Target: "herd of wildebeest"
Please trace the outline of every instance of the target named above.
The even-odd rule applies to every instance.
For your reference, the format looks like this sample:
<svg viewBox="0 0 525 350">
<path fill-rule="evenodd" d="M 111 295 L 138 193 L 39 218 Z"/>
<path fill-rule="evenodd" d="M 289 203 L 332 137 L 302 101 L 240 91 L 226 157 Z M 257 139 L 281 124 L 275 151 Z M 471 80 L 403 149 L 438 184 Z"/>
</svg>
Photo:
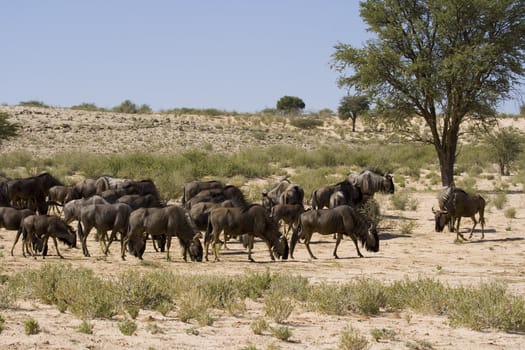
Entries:
<svg viewBox="0 0 525 350">
<path fill-rule="evenodd" d="M 303 241 L 311 258 L 316 259 L 309 246 L 313 233 L 333 235 L 336 241 L 333 255 L 337 258 L 337 248 L 344 235 L 354 242 L 358 256 L 362 257 L 359 247 L 359 243 L 369 251 L 379 252 L 379 239 L 376 220 L 372 219 L 363 208 L 377 192 L 394 193 L 393 177 L 376 169 L 365 169 L 359 173 L 351 174 L 339 183 L 324 186 L 313 191 L 310 198 L 306 200 L 303 188 L 285 178 L 262 194 L 260 203 L 249 203 L 240 188 L 217 181 L 192 181 L 185 184 L 180 204 L 167 204 L 161 197 L 153 180 L 134 180 L 104 176 L 89 178 L 72 185 L 64 185 L 49 173 L 21 179 L 3 179 L 0 183 L 0 227 L 17 232 L 11 251 L 11 256 L 20 237 L 23 256 L 46 256 L 49 237 L 54 241 L 57 255 L 61 257 L 56 240 L 74 248 L 80 242 L 84 256 L 90 256 L 87 245 L 88 236 L 94 227 L 103 254 L 107 255 L 113 240 L 120 240 L 121 256 L 124 261 L 127 252 L 142 260 L 148 239 L 156 251 L 165 252 L 169 261 L 170 255 L 171 237 L 177 237 L 182 248 L 184 262 L 189 254 L 191 261 L 208 260 L 209 248 L 211 244 L 215 260 L 219 260 L 220 249 L 230 238 L 238 238 L 248 250 L 248 260 L 253 261 L 251 252 L 256 238 L 267 244 L 271 260 L 292 258 L 297 242 Z M 459 230 L 460 217 L 471 217 L 474 223 L 470 232 L 471 236 L 477 222 L 474 216 L 479 213 L 483 239 L 485 201 L 481 196 L 469 194 L 450 185 L 441 191 L 438 210 L 434 210 L 436 231 L 442 231 L 446 225 L 464 239 Z M 77 220 L 76 232 L 71 224 Z M 290 230 L 292 234 L 288 244 Z"/>
</svg>

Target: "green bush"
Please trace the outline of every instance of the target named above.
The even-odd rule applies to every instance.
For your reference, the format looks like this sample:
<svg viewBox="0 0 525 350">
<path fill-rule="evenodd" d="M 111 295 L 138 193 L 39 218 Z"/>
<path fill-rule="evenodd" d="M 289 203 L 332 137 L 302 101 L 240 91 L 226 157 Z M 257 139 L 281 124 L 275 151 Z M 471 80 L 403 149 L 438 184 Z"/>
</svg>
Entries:
<svg viewBox="0 0 525 350">
<path fill-rule="evenodd" d="M 260 317 L 258 317 L 258 318 L 251 322 L 250 327 L 254 334 L 259 335 L 260 335 L 265 331 L 267 330 L 269 326 L 265 319 Z"/>
<path fill-rule="evenodd" d="M 280 291 L 274 291 L 264 296 L 264 307 L 265 315 L 273 319 L 276 323 L 281 323 L 287 319 L 291 314 L 294 308 L 294 304 L 292 300 L 284 293 Z"/>
<path fill-rule="evenodd" d="M 285 326 L 276 326 L 274 327 L 270 326 L 269 329 L 272 335 L 278 339 L 284 341 L 289 341 L 289 337 L 290 339 L 292 335 L 292 332 L 289 327 Z"/>
<path fill-rule="evenodd" d="M 88 321 L 84 320 L 78 328 L 78 332 L 86 334 L 93 334 L 93 325 Z"/>
<path fill-rule="evenodd" d="M 34 318 L 30 317 L 24 321 L 24 330 L 26 335 L 34 335 L 40 333 L 41 330 L 38 322 Z"/>
<path fill-rule="evenodd" d="M 137 325 L 134 321 L 129 319 L 124 319 L 126 320 L 123 320 L 118 323 L 118 327 L 121 333 L 125 335 L 129 336 L 133 335 L 136 331 L 138 326 Z"/>
<path fill-rule="evenodd" d="M 363 350 L 369 348 L 369 342 L 358 330 L 348 324 L 343 330 L 340 336 L 339 341 L 338 348 L 344 350 Z"/>
</svg>

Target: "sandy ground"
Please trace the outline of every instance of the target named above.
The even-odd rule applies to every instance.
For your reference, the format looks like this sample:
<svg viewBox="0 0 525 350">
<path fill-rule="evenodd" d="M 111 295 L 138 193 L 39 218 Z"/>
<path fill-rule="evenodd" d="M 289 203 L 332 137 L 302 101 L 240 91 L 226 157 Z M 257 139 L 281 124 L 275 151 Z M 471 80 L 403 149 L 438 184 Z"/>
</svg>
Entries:
<svg viewBox="0 0 525 350">
<path fill-rule="evenodd" d="M 11 274 L 26 268 L 38 268 L 46 264 L 68 263 L 75 267 L 83 267 L 114 275 L 127 270 L 153 271 L 159 269 L 180 273 L 234 275 L 256 271 L 285 272 L 307 277 L 313 283 L 338 283 L 364 276 L 387 282 L 408 278 L 430 277 L 453 286 L 477 284 L 490 281 L 504 282 L 511 293 L 525 297 L 525 194 L 520 190 L 508 192 L 506 207 L 516 208 L 516 217 L 508 220 L 502 211 L 490 205 L 486 214 L 485 240 L 480 240 L 480 229 L 476 229 L 473 239 L 462 244 L 454 243 L 455 233 L 435 233 L 431 207 L 437 205 L 436 191 L 421 190 L 410 194 L 419 203 L 416 210 L 399 211 L 392 209 L 387 196 L 379 195 L 383 216 L 380 233 L 380 251 L 376 253 L 362 251 L 365 257 L 358 258 L 352 242 L 346 239 L 339 248 L 339 260 L 334 259 L 331 254 L 335 244 L 331 237 L 314 235 L 312 251 L 319 259 L 311 261 L 302 243 L 296 245 L 295 259 L 284 262 L 271 262 L 265 247 L 260 241 L 255 245 L 254 263 L 248 262 L 245 250 L 237 243 L 231 243 L 229 251 L 223 251 L 222 262 L 184 263 L 179 255 L 176 242 L 173 262 L 166 262 L 163 254 L 154 252 L 149 244 L 144 258 L 147 265 L 132 257 L 123 262 L 118 253 L 118 245 L 112 247 L 110 256 L 104 257 L 95 241 L 89 240 L 90 258 L 83 257 L 80 249 L 70 249 L 60 246 L 65 262 L 52 255 L 45 260 L 25 258 L 21 255 L 21 246 L 16 246 L 14 257 L 9 254 L 16 233 L 0 229 L 0 273 Z M 0 314 L 6 321 L 0 339 L 0 349 L 241 349 L 252 345 L 259 349 L 334 349 L 338 347 L 339 338 L 345 325 L 351 325 L 369 339 L 371 349 L 415 349 L 414 344 L 429 344 L 435 349 L 525 349 L 525 336 L 493 330 L 476 331 L 462 327 L 456 328 L 449 326 L 447 317 L 421 314 L 408 310 L 397 313 L 382 313 L 374 318 L 361 315 L 330 316 L 309 312 L 297 305 L 285 324 L 293 332 L 289 342 L 279 341 L 267 331 L 262 335 L 254 335 L 249 325 L 255 318 L 264 316 L 263 303 L 246 300 L 247 310 L 243 316 L 232 316 L 226 312 L 216 311 L 214 325 L 202 327 L 195 323 L 182 323 L 173 311 L 164 316 L 157 312 L 141 310 L 137 318 L 138 330 L 134 336 L 123 336 L 118 329 L 119 318 L 93 320 L 94 332 L 91 336 L 76 331 L 81 321 L 69 313 L 61 313 L 54 307 L 29 301 L 20 301 L 17 308 L 0 310 Z M 370 335 L 370 330 L 386 328 L 396 331 L 395 339 L 375 342 Z M 29 316 L 37 320 L 43 332 L 29 336 L 24 334 L 24 322 Z M 414 222 L 412 234 L 400 234 L 400 227 L 408 222 Z M 471 225 L 470 219 L 462 219 L 462 231 L 467 231 Z M 155 324 L 162 331 L 154 335 L 149 324 Z"/>
</svg>

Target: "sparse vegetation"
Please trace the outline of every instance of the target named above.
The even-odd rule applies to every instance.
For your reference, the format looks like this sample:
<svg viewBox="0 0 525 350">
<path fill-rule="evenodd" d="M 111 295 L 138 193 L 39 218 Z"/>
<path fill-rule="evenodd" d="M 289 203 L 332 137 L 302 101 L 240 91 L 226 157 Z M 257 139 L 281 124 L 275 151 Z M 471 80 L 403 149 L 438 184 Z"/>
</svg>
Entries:
<svg viewBox="0 0 525 350">
<path fill-rule="evenodd" d="M 26 335 L 34 335 L 40 333 L 41 330 L 38 322 L 34 318 L 30 317 L 24 321 L 24 330 Z"/>
<path fill-rule="evenodd" d="M 84 320 L 78 328 L 78 332 L 86 334 L 93 334 L 93 325 L 88 321 Z"/>
<path fill-rule="evenodd" d="M 254 334 L 259 335 L 260 335 L 265 331 L 267 330 L 269 326 L 267 322 L 264 318 L 258 317 L 253 321 L 251 322 L 250 327 Z"/>
<path fill-rule="evenodd" d="M 355 328 L 349 325 L 347 325 L 343 330 L 340 336 L 339 341 L 339 349 L 344 350 L 363 350 L 369 348 L 369 343 L 367 339 Z"/>
<path fill-rule="evenodd" d="M 130 336 L 134 334 L 138 327 L 134 320 L 126 319 L 118 323 L 118 327 L 121 333 L 125 335 Z"/>
<path fill-rule="evenodd" d="M 272 335 L 278 339 L 284 341 L 289 341 L 292 335 L 292 332 L 290 328 L 286 326 L 279 326 L 279 325 L 274 327 L 269 325 L 269 329 Z"/>
</svg>

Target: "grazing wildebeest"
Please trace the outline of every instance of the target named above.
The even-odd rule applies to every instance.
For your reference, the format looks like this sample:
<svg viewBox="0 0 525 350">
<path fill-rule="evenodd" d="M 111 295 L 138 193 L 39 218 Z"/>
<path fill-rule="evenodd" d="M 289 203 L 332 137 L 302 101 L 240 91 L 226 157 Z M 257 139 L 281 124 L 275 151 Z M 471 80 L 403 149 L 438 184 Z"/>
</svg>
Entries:
<svg viewBox="0 0 525 350">
<path fill-rule="evenodd" d="M 87 238 L 92 228 L 96 228 L 101 244 L 102 251 L 107 256 L 110 244 L 115 238 L 118 231 L 121 235 L 121 248 L 123 244 L 123 238 L 127 232 L 130 215 L 132 211 L 130 206 L 124 203 L 116 203 L 114 204 L 97 204 L 84 206 L 81 210 L 80 219 L 78 223 L 78 227 L 79 235 L 82 239 L 82 248 L 84 256 L 89 257 L 90 255 L 87 246 Z M 106 246 L 105 240 L 108 230 L 112 231 Z"/>
<path fill-rule="evenodd" d="M 313 191 L 311 198 L 311 203 L 312 209 L 319 209 L 332 207 L 330 205 L 330 199 L 332 195 L 336 192 L 340 192 L 337 196 L 344 196 L 344 200 L 346 201 L 346 204 L 352 205 L 356 205 L 360 204 L 363 200 L 363 196 L 361 191 L 359 187 L 355 185 L 347 179 L 346 179 L 338 183 L 321 187 Z"/>
<path fill-rule="evenodd" d="M 46 201 L 46 197 L 50 188 L 57 185 L 62 185 L 61 182 L 48 173 L 43 173 L 37 176 L 26 178 L 7 181 L 7 190 L 12 206 L 20 208 L 26 207 L 37 211 L 41 214 L 47 214 L 48 206 Z"/>
<path fill-rule="evenodd" d="M 390 194 L 394 193 L 395 189 L 392 177 L 390 174 L 385 174 L 379 170 L 375 169 L 364 169 L 358 174 L 352 174 L 348 176 L 348 180 L 352 182 L 360 188 L 362 192 L 362 194 L 368 197 L 372 197 L 376 192 L 380 192 Z"/>
<path fill-rule="evenodd" d="M 56 216 L 52 215 L 29 215 L 22 220 L 21 225 L 21 230 L 17 234 L 11 250 L 11 256 L 12 254 L 21 233 L 23 237 L 23 241 L 22 252 L 25 257 L 25 251 L 36 258 L 36 253 L 31 246 L 34 245 L 37 251 L 42 251 L 43 258 L 45 258 L 47 251 L 47 243 L 50 236 L 53 239 L 57 254 L 61 258 L 63 258 L 58 249 L 57 239 L 68 245 L 70 248 L 76 246 L 76 234 L 71 226 L 67 225 L 63 220 Z"/>
<path fill-rule="evenodd" d="M 249 206 L 240 208 L 239 207 L 229 208 L 218 207 L 211 210 L 208 224 L 205 236 L 205 244 L 206 250 L 205 257 L 207 261 L 210 242 L 214 248 L 215 261 L 219 261 L 219 257 L 216 245 L 219 241 L 219 234 L 224 231 L 225 236 L 238 237 L 245 234 L 253 240 L 253 237 L 257 237 L 263 240 L 267 244 L 271 259 L 275 260 L 274 253 L 279 258 L 286 260 L 288 256 L 289 247 L 286 238 L 279 231 L 277 223 L 270 217 L 266 209 L 262 205 L 253 204 Z M 253 244 L 248 243 L 248 260 L 254 261 L 251 256 L 251 245 Z"/>
<path fill-rule="evenodd" d="M 173 236 L 178 237 L 180 244 L 183 248 L 183 260 L 187 261 L 188 252 L 192 261 L 202 261 L 202 246 L 199 239 L 201 235 L 195 226 L 186 210 L 182 207 L 175 205 L 170 205 L 163 208 L 139 208 L 131 213 L 129 223 L 129 228 L 125 238 L 121 257 L 125 261 L 125 250 L 126 246 L 131 247 L 130 252 L 132 253 L 136 252 L 138 258 L 142 260 L 147 235 L 157 236 L 166 235 L 166 259 L 170 260 L 170 254 L 171 240 Z"/>
<path fill-rule="evenodd" d="M 358 240 L 365 246 L 368 251 L 376 252 L 379 251 L 379 238 L 376 228 L 368 221 L 364 215 L 360 213 L 354 208 L 346 205 L 333 208 L 313 210 L 305 211 L 300 217 L 297 226 L 293 232 L 290 247 L 290 255 L 293 259 L 293 253 L 295 246 L 299 239 L 303 239 L 308 252 L 312 259 L 316 259 L 310 249 L 309 244 L 313 233 L 317 232 L 324 235 L 337 233 L 337 239 L 333 255 L 337 258 L 337 249 L 343 235 L 349 236 L 354 243 L 359 257 L 363 257 L 358 246 Z"/>
<path fill-rule="evenodd" d="M 281 220 L 284 224 L 285 228 L 285 234 L 287 238 L 289 233 L 289 232 L 294 226 L 297 222 L 300 216 L 305 210 L 303 204 L 278 204 L 273 206 L 271 210 L 271 216 L 278 224 Z"/>
<path fill-rule="evenodd" d="M 165 206 L 155 195 L 149 194 L 144 195 L 137 194 L 125 195 L 117 199 L 117 203 L 125 203 L 129 205 L 134 210 L 139 208 L 156 207 L 160 207 Z"/>
<path fill-rule="evenodd" d="M 470 231 L 469 239 L 472 238 L 473 232 L 477 224 L 475 215 L 479 213 L 479 219 L 482 229 L 482 234 L 481 239 L 484 239 L 484 226 L 485 222 L 484 217 L 485 201 L 483 197 L 477 194 L 470 194 L 460 188 L 448 187 L 442 191 L 440 199 L 440 209 L 435 211 L 433 207 L 433 212 L 435 215 L 435 230 L 438 232 L 442 232 L 445 225 L 449 223 L 449 227 L 456 231 L 458 241 L 460 236 L 465 241 L 465 237 L 459 231 L 460 221 L 462 217 L 469 217 L 473 222 L 473 226 Z"/>
<path fill-rule="evenodd" d="M 225 187 L 221 182 L 213 180 L 209 181 L 198 181 L 197 180 L 186 183 L 183 188 L 183 194 L 181 202 L 184 207 L 187 201 L 191 199 L 200 192 L 204 190 L 215 189 L 221 189 Z"/>
<path fill-rule="evenodd" d="M 240 207 L 248 205 L 242 192 L 238 187 L 232 185 L 228 185 L 220 189 L 214 189 L 204 190 L 200 192 L 191 199 L 186 201 L 185 207 L 189 210 L 191 210 L 192 206 L 198 203 L 203 202 L 211 202 L 220 203 L 229 200 L 233 203 L 234 206 Z"/>
</svg>

